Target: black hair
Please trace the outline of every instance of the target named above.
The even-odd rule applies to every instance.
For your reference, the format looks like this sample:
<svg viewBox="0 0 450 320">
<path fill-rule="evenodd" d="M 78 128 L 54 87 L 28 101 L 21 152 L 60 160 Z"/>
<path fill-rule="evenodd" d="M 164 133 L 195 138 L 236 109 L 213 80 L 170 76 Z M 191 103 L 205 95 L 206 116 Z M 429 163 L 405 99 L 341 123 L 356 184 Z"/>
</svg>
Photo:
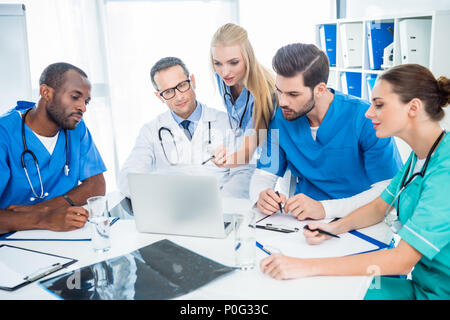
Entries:
<svg viewBox="0 0 450 320">
<path fill-rule="evenodd" d="M 88 78 L 85 72 L 79 68 L 71 64 L 63 62 L 59 62 L 50 65 L 45 68 L 40 77 L 39 82 L 39 86 L 44 84 L 54 89 L 54 90 L 58 90 L 65 80 L 64 74 L 69 70 L 73 70 L 77 72 L 82 76 L 87 79 Z"/>
<path fill-rule="evenodd" d="M 272 66 L 276 73 L 284 77 L 293 77 L 300 73 L 303 75 L 304 85 L 312 89 L 321 82 L 327 83 L 329 74 L 329 61 L 326 54 L 316 46 L 312 44 L 295 43 L 284 46 L 277 51 L 272 61 Z"/>
</svg>

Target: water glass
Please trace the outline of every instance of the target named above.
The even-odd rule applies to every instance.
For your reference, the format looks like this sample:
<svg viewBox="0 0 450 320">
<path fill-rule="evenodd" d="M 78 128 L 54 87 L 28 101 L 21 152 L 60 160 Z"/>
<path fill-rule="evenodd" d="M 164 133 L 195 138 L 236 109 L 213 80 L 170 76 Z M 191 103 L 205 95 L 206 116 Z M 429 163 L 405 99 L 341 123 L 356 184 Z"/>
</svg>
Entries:
<svg viewBox="0 0 450 320">
<path fill-rule="evenodd" d="M 235 255 L 235 266 L 242 270 L 248 270 L 254 268 L 256 264 L 256 250 L 255 227 L 255 214 L 252 210 L 247 212 L 240 213 L 233 215 L 233 225 L 235 237 L 234 247 Z"/>
<path fill-rule="evenodd" d="M 89 221 L 91 222 L 92 234 L 92 244 L 94 251 L 99 252 L 105 252 L 109 250 L 111 246 L 110 239 L 110 226 L 107 207 L 107 198 L 104 196 L 96 196 L 88 199 L 87 200 L 89 215 Z"/>
</svg>

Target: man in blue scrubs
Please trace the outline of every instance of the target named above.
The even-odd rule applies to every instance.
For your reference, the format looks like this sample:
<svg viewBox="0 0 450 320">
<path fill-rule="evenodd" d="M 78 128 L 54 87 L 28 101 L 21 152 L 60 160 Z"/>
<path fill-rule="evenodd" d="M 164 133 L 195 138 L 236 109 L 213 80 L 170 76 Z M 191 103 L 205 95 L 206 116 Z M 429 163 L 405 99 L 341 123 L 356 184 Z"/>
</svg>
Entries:
<svg viewBox="0 0 450 320">
<path fill-rule="evenodd" d="M 370 102 L 326 88 L 329 72 L 329 63 L 326 54 L 314 45 L 297 43 L 285 46 L 278 50 L 273 60 L 273 67 L 276 72 L 276 87 L 279 100 L 279 106 L 270 124 L 266 144 L 258 163 L 257 168 L 278 177 L 282 177 L 287 169 L 291 170 L 292 175 L 297 178 L 295 195 L 287 200 L 285 195 L 278 196 L 271 187 L 265 189 L 261 188 L 257 205 L 261 212 L 271 214 L 279 210 L 279 203 L 285 203 L 284 211 L 289 212 L 301 220 L 308 218 L 319 219 L 331 217 L 324 211 L 323 200 L 349 198 L 370 189 L 375 183 L 392 178 L 398 171 L 402 164 L 396 145 L 392 138 L 377 139 L 370 119 L 365 118 L 364 114 L 370 106 Z M 374 197 L 367 199 L 367 203 Z"/>
<path fill-rule="evenodd" d="M 16 107 L 0 117 L 0 233 L 12 231 L 34 229 L 47 229 L 57 231 L 72 230 L 83 227 L 88 217 L 87 211 L 79 206 L 83 205 L 89 197 L 105 194 L 105 182 L 103 174 L 106 169 L 102 159 L 82 118 L 90 99 L 91 85 L 85 73 L 75 66 L 65 63 L 55 63 L 46 68 L 40 78 L 40 99 L 37 104 L 19 100 Z"/>
</svg>

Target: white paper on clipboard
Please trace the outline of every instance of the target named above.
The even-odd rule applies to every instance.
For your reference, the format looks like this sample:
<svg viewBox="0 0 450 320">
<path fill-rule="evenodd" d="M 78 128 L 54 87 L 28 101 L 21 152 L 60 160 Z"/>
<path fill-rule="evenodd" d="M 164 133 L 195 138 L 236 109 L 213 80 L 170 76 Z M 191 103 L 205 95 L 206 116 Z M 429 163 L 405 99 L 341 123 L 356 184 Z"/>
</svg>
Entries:
<svg viewBox="0 0 450 320">
<path fill-rule="evenodd" d="M 63 266 L 76 260 L 70 258 L 53 255 L 42 252 L 33 251 L 13 246 L 3 245 L 0 248 L 0 287 L 8 288 L 11 289 L 27 281 L 26 278 L 41 272 L 43 273 L 48 270 L 53 266 L 57 264 Z"/>
<path fill-rule="evenodd" d="M 336 257 L 350 255 L 379 249 L 378 246 L 354 235 L 349 233 L 338 234 L 340 238 L 333 238 L 325 241 L 319 245 L 311 245 L 307 243 L 303 233 L 303 227 L 310 222 L 319 222 L 328 223 L 333 219 L 315 220 L 307 220 L 301 221 L 288 214 L 277 213 L 265 219 L 258 222 L 257 225 L 265 226 L 268 223 L 274 225 L 292 228 L 298 228 L 298 232 L 285 233 L 274 231 L 266 231 L 272 234 L 264 240 L 260 241 L 265 247 L 271 247 L 281 251 L 282 254 L 289 256 L 301 258 L 309 258 Z"/>
</svg>

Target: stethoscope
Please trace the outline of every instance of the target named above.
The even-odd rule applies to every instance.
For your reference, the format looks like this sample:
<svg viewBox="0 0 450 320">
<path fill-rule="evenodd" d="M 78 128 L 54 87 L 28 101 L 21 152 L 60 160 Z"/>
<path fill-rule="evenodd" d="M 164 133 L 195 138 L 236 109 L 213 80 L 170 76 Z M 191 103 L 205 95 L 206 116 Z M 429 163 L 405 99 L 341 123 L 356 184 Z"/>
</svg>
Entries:
<svg viewBox="0 0 450 320">
<path fill-rule="evenodd" d="M 167 161 L 171 166 L 176 166 L 179 162 L 179 155 L 177 146 L 174 135 L 173 134 L 169 128 L 163 126 L 163 127 L 159 128 L 158 133 L 158 137 L 165 157 Z M 162 133 L 163 131 L 167 131 L 171 137 L 176 153 L 177 157 L 176 162 L 172 162 L 169 158 L 166 152 L 163 141 L 162 137 Z M 211 146 L 212 141 L 211 138 L 211 121 L 208 121 L 208 146 Z"/>
<path fill-rule="evenodd" d="M 25 119 L 28 113 L 33 108 L 29 108 L 24 114 L 22 118 L 22 138 L 23 142 L 24 150 L 21 155 L 21 163 L 30 186 L 32 192 L 34 196 L 30 198 L 30 201 L 34 201 L 37 199 L 42 199 L 48 196 L 48 192 L 44 192 L 44 188 L 39 167 L 38 159 L 32 151 L 28 149 L 26 142 L 25 131 Z M 27 170 L 25 162 L 25 158 L 26 154 L 31 155 L 35 163 L 38 176 L 40 184 L 40 195 L 38 195 L 33 186 Z M 65 138 L 66 154 L 66 160 L 64 168 L 64 174 L 68 177 L 70 171 L 69 166 L 69 153 L 68 136 L 67 129 L 64 129 Z"/>
<path fill-rule="evenodd" d="M 234 129 L 230 119 L 230 115 L 228 115 L 229 119 L 230 126 L 234 131 L 235 136 L 238 137 L 242 132 L 242 126 L 243 120 L 247 110 L 250 96 L 250 93 L 247 89 L 247 96 L 244 110 L 239 122 L 239 125 L 237 129 Z M 228 97 L 233 106 L 235 105 L 235 101 L 232 95 L 227 91 L 227 87 L 224 81 L 222 81 L 223 83 L 224 91 L 223 98 L 226 105 L 227 97 Z"/>
<path fill-rule="evenodd" d="M 411 177 L 407 178 L 409 176 L 413 160 L 411 160 L 401 182 L 399 191 L 387 209 L 385 213 L 385 217 L 384 221 L 391 229 L 394 233 L 398 233 L 402 227 L 402 223 L 399 219 L 400 209 L 400 195 L 405 189 L 416 177 L 420 176 L 423 178 L 425 174 L 429 161 L 437 146 L 445 134 L 447 130 L 443 130 L 442 132 L 436 140 L 428 153 L 424 164 L 419 172 L 414 173 Z M 389 214 L 392 207 L 397 199 L 397 214 Z"/>
</svg>

